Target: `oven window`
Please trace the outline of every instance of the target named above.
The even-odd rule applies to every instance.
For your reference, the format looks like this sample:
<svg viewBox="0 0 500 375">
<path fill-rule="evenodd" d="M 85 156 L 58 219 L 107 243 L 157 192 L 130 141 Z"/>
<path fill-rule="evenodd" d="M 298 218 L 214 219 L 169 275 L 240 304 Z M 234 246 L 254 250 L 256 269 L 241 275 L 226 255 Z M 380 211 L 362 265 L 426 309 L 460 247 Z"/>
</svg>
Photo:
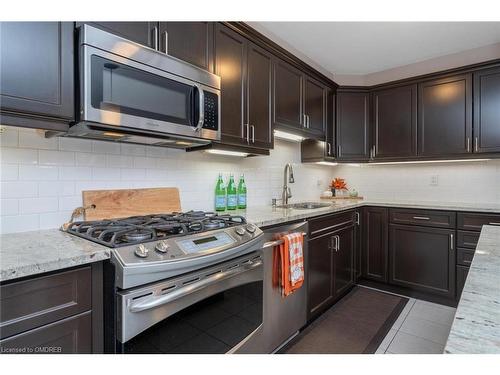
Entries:
<svg viewBox="0 0 500 375">
<path fill-rule="evenodd" d="M 258 281 L 233 288 L 210 297 L 191 306 L 166 319 L 138 335 L 121 346 L 122 352 L 127 353 L 143 353 L 198 354 L 209 354 L 226 353 L 248 336 L 262 323 L 263 281 Z"/>
<path fill-rule="evenodd" d="M 94 108 L 104 110 L 121 113 L 184 125 L 193 126 L 194 98 L 193 86 L 185 84 L 118 63 L 93 55 L 91 59 L 91 104 Z"/>
</svg>

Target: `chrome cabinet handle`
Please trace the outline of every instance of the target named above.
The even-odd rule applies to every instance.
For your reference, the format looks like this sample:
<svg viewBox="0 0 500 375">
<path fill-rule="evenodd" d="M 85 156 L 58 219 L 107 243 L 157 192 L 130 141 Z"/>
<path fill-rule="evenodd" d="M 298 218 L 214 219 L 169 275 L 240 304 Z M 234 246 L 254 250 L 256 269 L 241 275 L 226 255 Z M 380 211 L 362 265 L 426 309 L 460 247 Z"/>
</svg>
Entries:
<svg viewBox="0 0 500 375">
<path fill-rule="evenodd" d="M 307 127 L 309 130 L 310 126 L 310 117 L 311 116 L 307 115 Z"/>
<path fill-rule="evenodd" d="M 303 127 L 306 128 L 307 126 L 307 122 L 306 117 L 307 117 L 304 113 L 303 115 Z"/>
<path fill-rule="evenodd" d="M 454 248 L 454 235 L 452 234 L 450 234 L 450 250 L 453 250 Z"/>
<path fill-rule="evenodd" d="M 327 144 L 327 155 L 331 155 L 331 145 L 328 141 Z"/>
<path fill-rule="evenodd" d="M 413 216 L 413 219 L 420 220 L 430 220 L 430 218 L 429 217 L 417 216 Z"/>
<path fill-rule="evenodd" d="M 159 49 L 158 34 L 158 27 L 154 26 L 152 30 L 152 41 L 153 47 L 156 51 L 157 50 Z"/>
<path fill-rule="evenodd" d="M 252 133 L 252 143 L 255 143 L 255 126 L 253 125 L 249 126 L 251 127 Z"/>
<path fill-rule="evenodd" d="M 475 137 L 475 151 L 478 152 L 478 137 Z"/>
<path fill-rule="evenodd" d="M 340 249 L 340 239 L 338 235 L 334 236 L 336 237 L 336 251 L 338 252 Z"/>
<path fill-rule="evenodd" d="M 356 223 L 359 227 L 360 223 L 360 216 L 359 212 L 355 212 L 356 219 Z"/>
<path fill-rule="evenodd" d="M 489 225 L 500 225 L 500 222 L 489 222 Z"/>
<path fill-rule="evenodd" d="M 249 125 L 248 123 L 243 125 L 245 126 L 243 127 L 246 127 L 246 139 L 248 145 L 250 142 L 250 132 Z"/>
<path fill-rule="evenodd" d="M 338 148 L 338 157 L 341 157 L 341 146 L 339 143 Z"/>
<path fill-rule="evenodd" d="M 466 151 L 469 152 L 470 152 L 470 139 L 471 138 L 467 137 L 466 142 Z"/>
<path fill-rule="evenodd" d="M 166 30 L 163 34 L 164 50 L 165 54 L 168 54 L 168 33 Z"/>
<path fill-rule="evenodd" d="M 205 108 L 204 101 L 204 92 L 202 87 L 198 85 L 196 85 L 197 90 L 198 88 L 199 98 L 199 120 L 197 125 L 195 129 L 193 129 L 197 132 L 199 132 L 202 128 L 203 127 L 205 114 L 204 113 Z"/>
<path fill-rule="evenodd" d="M 273 240 L 275 241 L 270 241 L 266 242 L 263 244 L 263 248 L 266 248 L 278 246 L 284 243 L 284 241 L 282 240 Z M 305 238 L 307 235 L 307 233 L 303 232 L 302 231 L 302 234 Z"/>
<path fill-rule="evenodd" d="M 133 302 L 129 305 L 129 311 L 134 313 L 152 309 L 171 302 L 203 289 L 224 279 L 230 278 L 263 265 L 263 261 L 260 259 L 255 261 L 247 263 L 238 267 L 233 268 L 220 273 L 216 273 L 202 280 L 189 284 L 164 295 L 149 297 L 151 298 L 146 298 Z"/>
<path fill-rule="evenodd" d="M 374 144 L 372 147 L 373 152 L 372 150 L 372 156 L 373 154 L 372 158 L 375 158 L 376 156 L 376 147 Z"/>
</svg>

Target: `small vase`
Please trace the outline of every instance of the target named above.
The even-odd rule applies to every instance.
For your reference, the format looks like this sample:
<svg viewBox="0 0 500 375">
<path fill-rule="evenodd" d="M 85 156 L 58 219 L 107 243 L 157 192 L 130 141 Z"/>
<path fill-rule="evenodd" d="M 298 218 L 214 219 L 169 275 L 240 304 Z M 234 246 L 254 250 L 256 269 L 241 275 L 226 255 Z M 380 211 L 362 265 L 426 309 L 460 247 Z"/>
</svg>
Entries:
<svg viewBox="0 0 500 375">
<path fill-rule="evenodd" d="M 333 197 L 337 196 L 336 195 L 336 189 L 335 188 L 331 188 L 332 196 Z"/>
<path fill-rule="evenodd" d="M 339 189 L 337 189 L 336 192 L 335 196 L 336 195 L 338 197 L 343 197 L 344 195 L 344 191 Z"/>
</svg>

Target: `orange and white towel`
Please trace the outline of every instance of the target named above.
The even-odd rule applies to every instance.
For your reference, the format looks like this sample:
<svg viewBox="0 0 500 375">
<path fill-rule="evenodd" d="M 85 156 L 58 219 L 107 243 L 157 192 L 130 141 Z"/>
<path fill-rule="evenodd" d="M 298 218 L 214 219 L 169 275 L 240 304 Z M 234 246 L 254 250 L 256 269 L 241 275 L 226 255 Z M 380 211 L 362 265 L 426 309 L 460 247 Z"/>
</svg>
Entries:
<svg viewBox="0 0 500 375">
<path fill-rule="evenodd" d="M 274 257 L 273 261 L 274 265 L 273 284 L 278 284 L 281 290 L 282 297 L 286 297 L 301 287 L 304 281 L 304 268 L 303 245 L 304 241 L 302 233 L 292 233 L 290 234 L 285 234 L 280 238 L 283 240 L 283 244 L 279 245 L 279 249 L 274 249 Z"/>
</svg>

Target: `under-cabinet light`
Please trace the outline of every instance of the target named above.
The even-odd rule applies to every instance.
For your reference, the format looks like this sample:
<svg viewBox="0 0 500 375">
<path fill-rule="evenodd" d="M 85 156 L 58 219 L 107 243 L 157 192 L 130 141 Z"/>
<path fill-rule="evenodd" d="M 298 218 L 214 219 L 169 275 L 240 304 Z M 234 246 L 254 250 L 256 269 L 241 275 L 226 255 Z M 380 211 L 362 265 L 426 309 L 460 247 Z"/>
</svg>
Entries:
<svg viewBox="0 0 500 375">
<path fill-rule="evenodd" d="M 274 130 L 274 134 L 275 138 L 277 138 L 290 141 L 299 142 L 300 142 L 305 139 L 304 137 L 291 133 L 286 132 L 279 130 Z"/>
<path fill-rule="evenodd" d="M 248 156 L 248 153 L 242 152 L 233 151 L 214 149 L 208 149 L 210 150 L 205 150 L 205 152 L 212 154 L 222 155 L 240 157 L 244 157 Z"/>
<path fill-rule="evenodd" d="M 487 161 L 492 159 L 460 159 L 458 160 L 428 160 L 410 161 L 388 162 L 373 162 L 365 164 L 366 165 L 385 165 L 406 164 L 415 164 L 436 163 L 445 163 L 466 162 L 472 162 Z"/>
<path fill-rule="evenodd" d="M 320 161 L 318 162 L 316 162 L 316 164 L 330 166 L 336 166 L 339 164 L 335 162 Z"/>
</svg>

